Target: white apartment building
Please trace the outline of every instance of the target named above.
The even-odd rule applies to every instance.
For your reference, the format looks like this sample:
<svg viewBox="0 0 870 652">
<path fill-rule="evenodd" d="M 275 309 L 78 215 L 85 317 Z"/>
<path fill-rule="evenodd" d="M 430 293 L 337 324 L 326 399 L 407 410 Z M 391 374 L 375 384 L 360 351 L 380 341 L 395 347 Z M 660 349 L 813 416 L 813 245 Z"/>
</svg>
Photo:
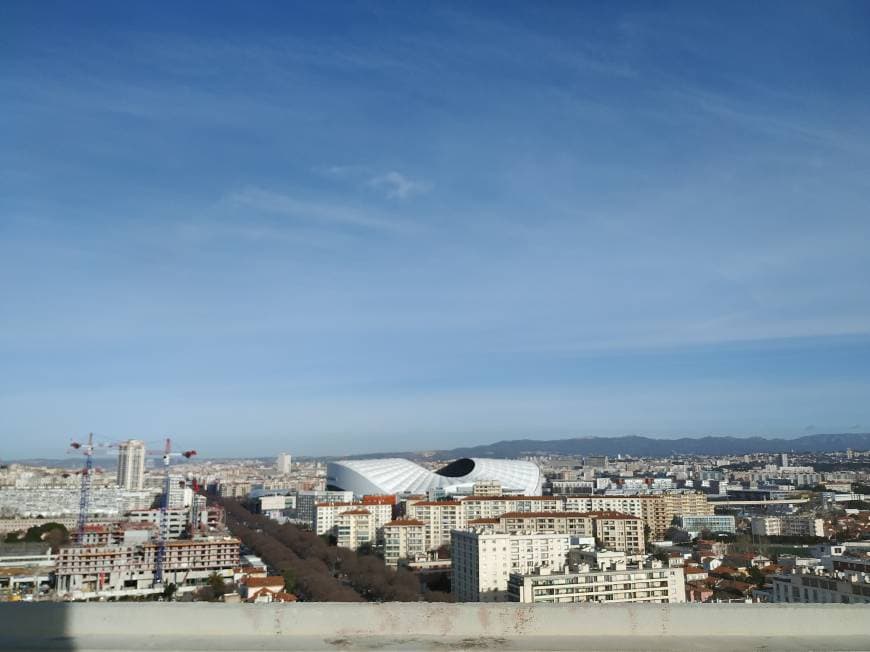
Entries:
<svg viewBox="0 0 870 652">
<path fill-rule="evenodd" d="M 143 490 L 146 452 L 146 447 L 143 441 L 132 439 L 119 444 L 119 451 L 117 475 L 117 483 L 119 487 L 129 490 Z"/>
<path fill-rule="evenodd" d="M 824 537 L 824 520 L 820 518 L 792 515 L 785 516 L 775 516 L 753 517 L 751 521 L 751 531 L 753 535 L 762 536 L 803 536 Z"/>
<path fill-rule="evenodd" d="M 568 552 L 571 548 L 571 535 L 548 533 L 504 533 L 467 530 L 453 532 L 451 555 L 452 563 L 452 590 L 458 602 L 489 602 L 506 601 L 508 581 L 511 573 L 527 574 L 540 567 L 552 567 L 561 569 L 567 561 Z"/>
<path fill-rule="evenodd" d="M 641 566 L 629 566 L 625 563 L 609 569 L 591 568 L 587 565 L 581 565 L 575 571 L 552 569 L 545 566 L 536 572 L 524 574 L 512 573 L 508 581 L 507 596 L 509 601 L 527 603 L 575 603 L 579 602 L 610 603 L 681 603 L 686 601 L 684 576 L 682 567 L 671 568 L 663 567 L 661 562 L 655 561 Z"/>
<path fill-rule="evenodd" d="M 416 555 L 426 553 L 428 549 L 426 524 L 422 521 L 413 519 L 399 519 L 386 524 L 383 529 L 384 547 L 384 560 L 387 565 L 396 566 L 401 559 L 413 559 Z"/>
<path fill-rule="evenodd" d="M 461 500 L 464 521 L 483 518 L 496 518 L 507 512 L 531 512 L 560 511 L 564 510 L 562 498 L 553 496 L 531 496 L 508 495 L 504 496 L 472 496 L 466 497 Z"/>
<path fill-rule="evenodd" d="M 772 589 L 770 595 L 770 603 L 797 603 L 870 604 L 870 574 L 861 572 L 839 571 L 828 572 L 820 567 L 814 568 L 796 568 L 792 573 L 772 576 Z"/>
<path fill-rule="evenodd" d="M 381 539 L 382 529 L 384 525 L 391 521 L 393 506 L 391 497 L 379 496 L 365 496 L 361 502 L 319 503 L 315 504 L 315 517 L 314 530 L 318 535 L 327 534 L 337 534 L 336 529 L 340 515 L 351 510 L 360 509 L 367 510 L 372 520 L 372 525 L 377 541 Z"/>
</svg>

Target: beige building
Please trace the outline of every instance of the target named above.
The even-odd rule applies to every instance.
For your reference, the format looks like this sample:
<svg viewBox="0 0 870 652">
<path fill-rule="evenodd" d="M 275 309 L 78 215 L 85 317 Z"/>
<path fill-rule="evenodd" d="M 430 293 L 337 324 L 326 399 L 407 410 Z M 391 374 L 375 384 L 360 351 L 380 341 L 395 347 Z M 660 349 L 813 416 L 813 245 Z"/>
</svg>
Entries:
<svg viewBox="0 0 870 652">
<path fill-rule="evenodd" d="M 409 519 L 422 521 L 425 525 L 428 550 L 436 549 L 444 545 L 450 545 L 451 539 L 451 531 L 455 529 L 462 529 L 467 525 L 462 503 L 458 501 L 421 501 L 408 505 L 407 510 L 407 515 Z"/>
<path fill-rule="evenodd" d="M 475 482 L 472 487 L 472 495 L 476 497 L 484 497 L 501 496 L 503 493 L 501 483 L 495 480 L 488 480 Z"/>
<path fill-rule="evenodd" d="M 451 549 L 452 569 L 452 591 L 458 602 L 495 602 L 507 600 L 507 584 L 511 573 L 531 573 L 534 569 L 542 567 L 562 568 L 567 561 L 568 552 L 571 548 L 571 535 L 551 533 L 507 533 L 468 530 L 454 532 Z"/>
<path fill-rule="evenodd" d="M 384 560 L 387 565 L 396 566 L 401 559 L 412 559 L 419 554 L 424 554 L 428 551 L 427 540 L 427 530 L 426 525 L 423 521 L 412 519 L 402 519 L 387 523 L 384 527 Z"/>
<path fill-rule="evenodd" d="M 645 550 L 644 521 L 640 518 L 618 513 L 597 513 L 592 515 L 594 523 L 596 543 L 598 547 L 606 549 L 625 552 L 629 554 L 642 554 Z"/>
<path fill-rule="evenodd" d="M 583 538 L 594 539 L 597 546 L 608 549 L 634 554 L 644 553 L 645 548 L 644 523 L 641 518 L 614 512 L 511 512 L 492 519 L 476 519 L 468 522 L 468 526 L 499 532 L 549 532 L 561 534 L 568 534 Z"/>
<path fill-rule="evenodd" d="M 375 544 L 377 536 L 377 529 L 374 516 L 368 509 L 360 507 L 341 512 L 335 519 L 336 542 L 337 546 L 355 550 L 365 544 Z"/>
<path fill-rule="evenodd" d="M 586 512 L 595 511 L 618 512 L 643 518 L 645 524 L 650 530 L 650 537 L 659 538 L 665 535 L 675 516 L 686 514 L 697 515 L 710 515 L 714 513 L 714 506 L 709 503 L 705 494 L 697 492 L 683 492 L 676 491 L 654 494 L 624 495 L 607 495 L 563 496 L 565 510 Z"/>
</svg>

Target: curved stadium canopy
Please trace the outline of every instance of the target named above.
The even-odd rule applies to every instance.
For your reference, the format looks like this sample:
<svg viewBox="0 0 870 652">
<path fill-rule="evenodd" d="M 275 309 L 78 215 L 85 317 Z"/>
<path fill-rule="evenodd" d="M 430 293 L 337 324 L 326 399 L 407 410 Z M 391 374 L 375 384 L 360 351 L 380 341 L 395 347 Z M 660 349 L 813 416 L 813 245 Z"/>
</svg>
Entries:
<svg viewBox="0 0 870 652">
<path fill-rule="evenodd" d="M 526 495 L 540 495 L 543 477 L 538 466 L 531 462 L 516 460 L 480 458 L 465 458 L 457 460 L 437 471 L 431 471 L 409 460 L 401 458 L 345 460 L 328 463 L 326 480 L 330 486 L 345 490 L 353 491 L 355 495 L 376 494 L 424 493 L 432 489 L 442 488 L 448 490 L 471 485 L 475 482 L 491 480 L 498 481 L 507 492 L 520 492 Z"/>
</svg>

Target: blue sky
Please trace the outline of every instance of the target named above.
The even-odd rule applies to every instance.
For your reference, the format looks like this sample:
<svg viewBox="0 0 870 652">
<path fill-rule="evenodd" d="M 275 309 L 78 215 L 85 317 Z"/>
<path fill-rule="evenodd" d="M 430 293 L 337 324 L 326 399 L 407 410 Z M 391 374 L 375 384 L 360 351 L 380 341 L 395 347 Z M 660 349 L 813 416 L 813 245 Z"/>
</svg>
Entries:
<svg viewBox="0 0 870 652">
<path fill-rule="evenodd" d="M 108 439 L 173 437 L 207 455 L 292 453 L 311 454 L 437 448 L 516 437 L 640 434 L 655 436 L 721 434 L 795 436 L 815 432 L 870 430 L 870 6 L 863 2 L 643 3 L 97 3 L 4 2 L 0 21 L 0 456 L 58 455 L 71 437 L 93 430 Z"/>
</svg>

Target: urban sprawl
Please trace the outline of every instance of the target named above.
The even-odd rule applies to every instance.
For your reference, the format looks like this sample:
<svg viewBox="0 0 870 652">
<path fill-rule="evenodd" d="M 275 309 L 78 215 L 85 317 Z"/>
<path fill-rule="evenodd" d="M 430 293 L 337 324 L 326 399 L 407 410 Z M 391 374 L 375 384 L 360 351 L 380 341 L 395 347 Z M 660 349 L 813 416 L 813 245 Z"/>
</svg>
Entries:
<svg viewBox="0 0 870 652">
<path fill-rule="evenodd" d="M 117 468 L 98 468 L 91 443 L 77 447 L 86 455 L 81 469 L 8 463 L 0 468 L 0 599 L 7 601 L 134 600 L 248 602 L 341 601 L 389 601 L 663 603 L 870 603 L 870 451 L 669 458 L 531 455 L 518 459 L 437 460 L 424 454 L 400 458 L 343 460 L 293 459 L 285 452 L 270 460 L 201 461 L 190 451 L 178 455 L 151 451 L 139 440 L 116 444 Z"/>
</svg>

